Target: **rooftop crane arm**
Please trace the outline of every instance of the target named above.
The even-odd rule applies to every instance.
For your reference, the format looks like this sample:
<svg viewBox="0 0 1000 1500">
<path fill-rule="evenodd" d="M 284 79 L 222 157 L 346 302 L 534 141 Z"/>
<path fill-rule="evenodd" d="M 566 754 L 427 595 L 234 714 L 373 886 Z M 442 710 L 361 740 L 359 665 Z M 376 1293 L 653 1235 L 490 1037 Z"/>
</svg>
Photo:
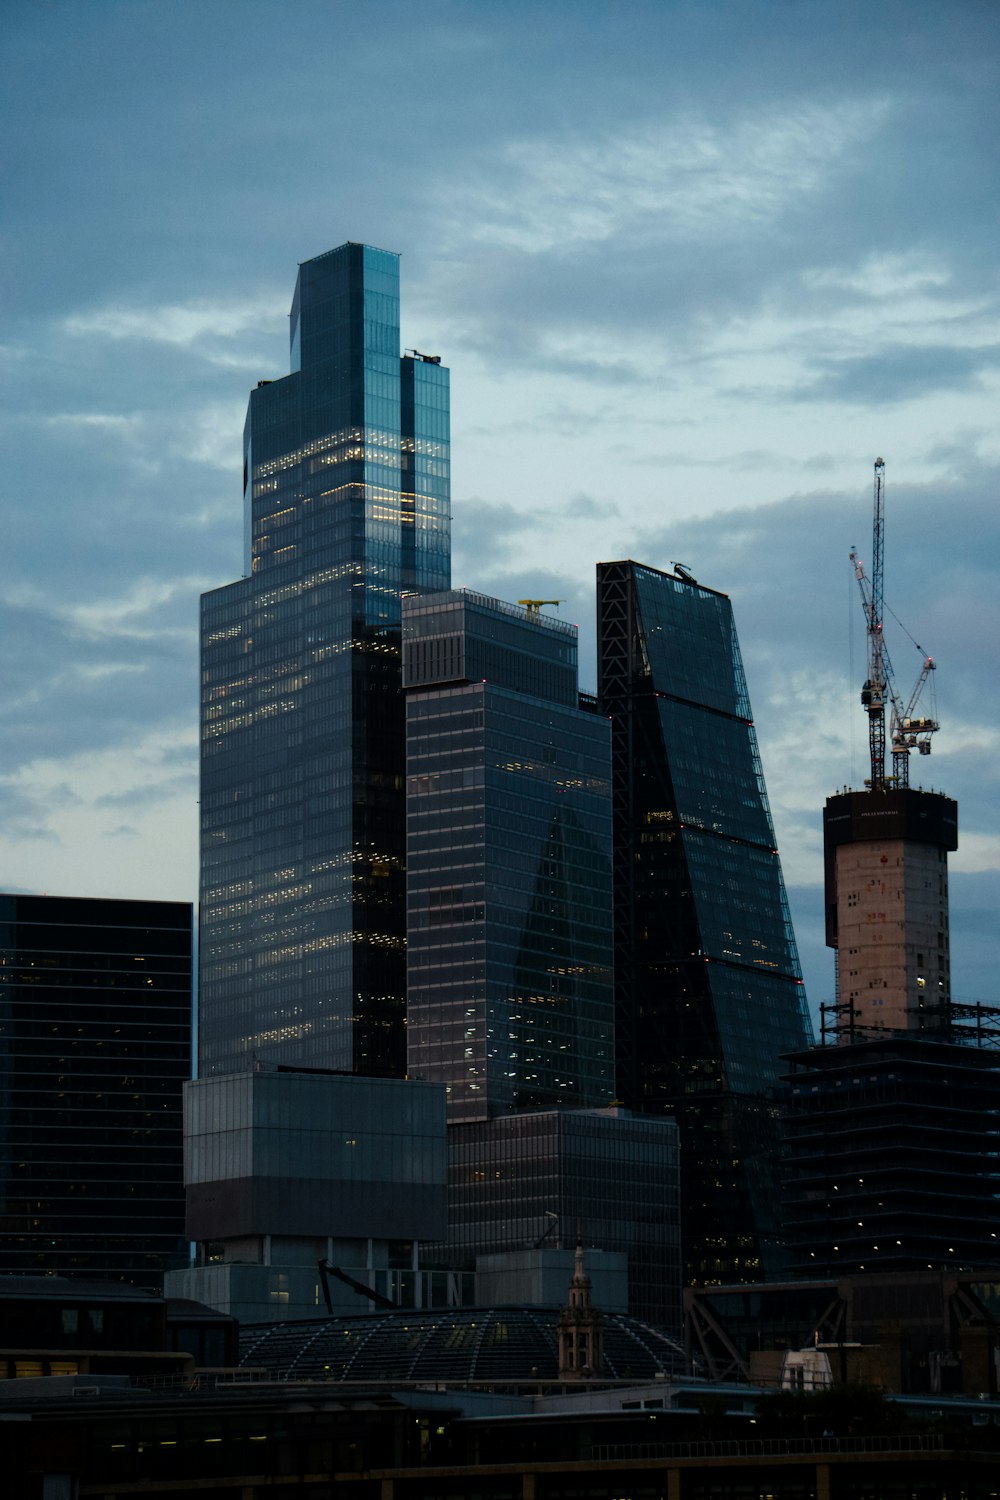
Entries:
<svg viewBox="0 0 1000 1500">
<path fill-rule="evenodd" d="M 891 707 L 890 738 L 893 760 L 892 784 L 904 788 L 909 785 L 909 754 L 914 747 L 922 754 L 930 753 L 930 735 L 940 727 L 933 717 L 915 717 L 916 706 L 930 673 L 937 667 L 932 658 L 924 655 L 921 671 L 905 708 L 897 695 L 892 666 L 883 633 L 884 459 L 875 460 L 872 576 L 867 577 L 855 549 L 850 555 L 861 594 L 867 624 L 867 676 L 861 696 L 869 721 L 870 778 L 867 784 L 873 791 L 885 789 L 888 779 L 885 773 L 885 702 Z"/>
</svg>

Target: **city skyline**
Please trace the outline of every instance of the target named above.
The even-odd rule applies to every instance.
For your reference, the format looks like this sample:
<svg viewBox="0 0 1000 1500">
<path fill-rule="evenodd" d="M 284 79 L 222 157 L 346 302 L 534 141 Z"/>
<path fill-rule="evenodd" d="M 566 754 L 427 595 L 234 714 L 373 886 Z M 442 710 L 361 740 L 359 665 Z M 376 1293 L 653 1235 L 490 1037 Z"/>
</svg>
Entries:
<svg viewBox="0 0 1000 1500">
<path fill-rule="evenodd" d="M 996 39 L 987 9 L 976 4 L 857 7 L 636 6 L 626 27 L 602 12 L 554 6 L 490 16 L 459 5 L 430 5 L 419 17 L 386 3 L 393 42 L 376 44 L 360 17 L 305 1 L 314 39 L 306 55 L 278 5 L 192 7 L 14 5 L 5 110 L 33 127 L 8 191 L 8 467 L 13 545 L 4 582 L 10 666 L 4 700 L 2 883 L 8 890 L 192 900 L 195 887 L 196 594 L 230 581 L 239 546 L 242 409 L 247 385 L 284 374 L 289 265 L 355 238 L 403 252 L 403 344 L 442 354 L 455 376 L 455 583 L 505 598 L 558 596 L 561 617 L 581 625 L 581 686 L 594 687 L 594 563 L 624 555 L 664 569 L 676 558 L 734 603 L 795 925 L 812 1003 L 833 997 L 833 966 L 822 936 L 822 806 L 828 794 L 865 776 L 862 619 L 847 552 L 869 553 L 872 461 L 887 458 L 886 602 L 938 662 L 940 736 L 921 773 L 960 804 L 959 849 L 950 866 L 955 997 L 990 1000 L 995 894 L 1000 886 L 993 729 L 980 709 L 996 676 L 996 287 L 989 225 L 995 212 Z M 920 660 L 897 632 L 893 659 L 907 688 Z"/>
</svg>

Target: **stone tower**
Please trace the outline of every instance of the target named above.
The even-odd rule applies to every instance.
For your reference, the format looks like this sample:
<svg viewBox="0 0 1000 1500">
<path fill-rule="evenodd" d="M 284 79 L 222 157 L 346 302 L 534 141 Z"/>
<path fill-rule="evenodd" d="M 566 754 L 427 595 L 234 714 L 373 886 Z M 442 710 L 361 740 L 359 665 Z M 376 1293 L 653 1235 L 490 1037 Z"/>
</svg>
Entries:
<svg viewBox="0 0 1000 1500">
<path fill-rule="evenodd" d="M 577 1224 L 575 1270 L 570 1283 L 567 1304 L 561 1312 L 559 1326 L 559 1379 L 587 1379 L 601 1374 L 603 1370 L 602 1312 L 591 1304 L 591 1280 L 585 1272 L 581 1231 Z"/>
</svg>

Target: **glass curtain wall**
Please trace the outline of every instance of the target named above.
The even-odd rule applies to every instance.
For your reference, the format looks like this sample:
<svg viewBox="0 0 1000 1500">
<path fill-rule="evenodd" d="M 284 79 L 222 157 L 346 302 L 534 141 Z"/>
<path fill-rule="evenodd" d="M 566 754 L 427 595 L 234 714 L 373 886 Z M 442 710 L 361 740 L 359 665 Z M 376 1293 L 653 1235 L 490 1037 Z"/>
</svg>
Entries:
<svg viewBox="0 0 1000 1500">
<path fill-rule="evenodd" d="M 407 686 L 408 1050 L 410 1074 L 446 1085 L 450 1123 L 542 1107 L 608 1104 L 614 1092 L 609 747 L 607 722 L 576 707 L 576 628 L 473 593 L 455 593 L 406 602 L 404 612 L 404 680 Z"/>
<path fill-rule="evenodd" d="M 0 1272 L 119 1279 L 159 1292 L 165 1268 L 185 1253 L 182 1145 L 182 1089 L 191 1067 L 192 910 L 190 904 L 0 895 L 0 1192 L 4 1232 L 0 1239 Z"/>
<path fill-rule="evenodd" d="M 449 1131 L 449 1235 L 447 1249 L 452 1264 L 473 1266 L 477 1254 L 545 1247 L 572 1247 L 578 1224 L 587 1244 L 628 1255 L 629 1312 L 668 1330 L 679 1328 L 681 1283 L 677 1129 L 670 1120 L 643 1118 L 615 1109 L 546 1111 L 452 1127 Z"/>
<path fill-rule="evenodd" d="M 399 354 L 399 258 L 385 251 L 351 243 L 301 265 L 291 315 L 291 374 L 259 384 L 251 396 L 244 441 L 245 578 L 203 596 L 202 837 L 200 1072 L 234 1072 L 263 1061 L 399 1074 L 405 1067 L 405 899 L 403 809 L 404 728 L 400 681 L 400 599 L 404 590 L 448 587 L 449 577 L 448 371 L 434 358 Z"/>
<path fill-rule="evenodd" d="M 809 1043 L 811 1031 L 730 601 L 689 579 L 623 561 L 598 567 L 599 701 L 612 720 L 616 869 L 616 998 L 619 1095 L 634 1110 L 675 1114 L 682 1130 L 682 1216 L 687 1283 L 755 1280 L 782 1267 L 778 1116 L 783 1054 Z"/>
</svg>

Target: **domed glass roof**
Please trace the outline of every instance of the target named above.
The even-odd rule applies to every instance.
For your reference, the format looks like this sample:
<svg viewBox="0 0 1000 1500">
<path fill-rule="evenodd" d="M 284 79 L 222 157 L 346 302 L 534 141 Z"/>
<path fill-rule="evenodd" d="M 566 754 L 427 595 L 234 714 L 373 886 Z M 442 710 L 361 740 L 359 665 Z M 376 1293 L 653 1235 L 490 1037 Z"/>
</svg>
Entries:
<svg viewBox="0 0 1000 1500">
<path fill-rule="evenodd" d="M 410 1309 L 243 1326 L 240 1341 L 240 1365 L 266 1369 L 271 1378 L 283 1380 L 494 1382 L 512 1380 L 558 1380 L 558 1327 L 561 1308 L 533 1306 L 503 1306 L 490 1308 Z M 682 1348 L 663 1331 L 624 1314 L 603 1312 L 604 1375 L 614 1379 L 652 1380 L 657 1374 L 683 1378 L 686 1366 Z"/>
</svg>

